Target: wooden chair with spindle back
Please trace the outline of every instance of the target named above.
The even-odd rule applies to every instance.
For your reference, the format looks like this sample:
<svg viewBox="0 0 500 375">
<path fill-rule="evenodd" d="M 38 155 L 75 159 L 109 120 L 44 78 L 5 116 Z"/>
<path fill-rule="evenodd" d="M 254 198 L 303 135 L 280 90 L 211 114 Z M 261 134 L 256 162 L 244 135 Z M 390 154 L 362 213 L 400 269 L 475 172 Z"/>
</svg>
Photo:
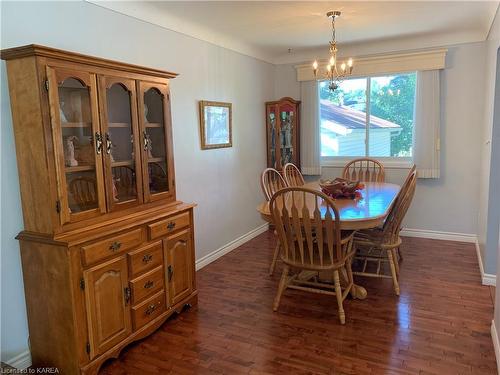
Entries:
<svg viewBox="0 0 500 375">
<path fill-rule="evenodd" d="M 346 164 L 343 170 L 342 177 L 345 179 L 352 181 L 377 182 L 385 182 L 385 170 L 383 165 L 378 161 L 374 159 L 368 158 L 361 158 L 353 160 Z"/>
<path fill-rule="evenodd" d="M 267 201 L 270 201 L 273 195 L 278 191 L 283 188 L 287 187 L 287 183 L 276 169 L 272 168 L 267 168 L 262 172 L 261 179 L 261 187 L 265 196 Z M 280 245 L 278 240 L 275 248 L 272 261 L 270 267 L 269 271 L 269 275 L 272 275 L 274 272 L 277 260 L 279 255 L 280 249 Z"/>
<path fill-rule="evenodd" d="M 265 196 L 267 201 L 270 201 L 271 197 L 279 190 L 283 188 L 288 186 L 286 182 L 279 172 L 273 168 L 267 168 L 262 172 L 261 179 L 261 187 Z"/>
<path fill-rule="evenodd" d="M 343 307 L 343 302 L 353 286 L 353 280 L 351 268 L 351 259 L 353 255 L 353 232 L 346 233 L 341 231 L 339 213 L 332 199 L 321 192 L 301 187 L 289 187 L 280 190 L 274 194 L 270 202 L 270 209 L 272 220 L 275 225 L 281 247 L 281 259 L 285 265 L 273 306 L 274 311 L 278 310 L 283 292 L 288 288 L 311 292 L 336 296 L 341 324 L 345 324 L 345 313 Z M 320 281 L 316 277 L 320 271 L 322 276 L 327 275 L 333 280 L 333 284 Z M 314 271 L 311 279 L 307 280 L 302 277 L 298 278 L 300 271 Z M 342 291 L 339 271 L 347 278 L 347 283 Z"/>
<path fill-rule="evenodd" d="M 283 171 L 284 177 L 286 182 L 289 187 L 300 186 L 306 185 L 302 174 L 298 168 L 292 163 L 288 163 L 283 167 Z"/>
<path fill-rule="evenodd" d="M 128 166 L 121 166 L 117 167 L 113 167 L 113 176 L 115 180 L 115 184 L 117 191 L 118 197 L 122 197 L 130 199 L 137 195 L 136 188 L 136 178 L 134 169 Z"/>
<path fill-rule="evenodd" d="M 97 193 L 97 189 L 96 182 L 95 178 L 84 176 L 80 176 L 75 178 L 70 181 L 68 187 L 72 197 L 75 203 L 78 207 L 80 211 L 84 211 L 98 207 Z"/>
<path fill-rule="evenodd" d="M 381 228 L 368 230 L 363 230 L 356 232 L 354 239 L 354 246 L 357 252 L 355 258 L 356 261 L 361 261 L 362 265 L 361 271 L 355 270 L 354 274 L 364 276 L 386 278 L 392 278 L 395 293 L 399 295 L 400 291 L 398 279 L 399 275 L 399 267 L 396 250 L 400 247 L 401 243 L 400 233 L 402 221 L 410 206 L 415 192 L 416 184 L 416 169 L 412 168 L 389 214 Z M 391 275 L 383 274 L 382 263 L 389 263 Z M 366 271 L 368 264 L 373 262 L 376 264 L 376 270 L 372 272 Z"/>
</svg>

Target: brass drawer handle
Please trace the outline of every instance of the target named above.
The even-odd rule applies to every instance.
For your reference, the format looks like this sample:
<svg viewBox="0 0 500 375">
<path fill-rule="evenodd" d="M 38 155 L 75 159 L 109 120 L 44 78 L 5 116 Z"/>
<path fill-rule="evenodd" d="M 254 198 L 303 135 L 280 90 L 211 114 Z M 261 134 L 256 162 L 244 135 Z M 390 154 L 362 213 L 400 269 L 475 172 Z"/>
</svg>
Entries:
<svg viewBox="0 0 500 375">
<path fill-rule="evenodd" d="M 153 255 L 149 254 L 147 254 L 143 256 L 142 261 L 145 265 L 146 264 L 153 260 Z"/>
<path fill-rule="evenodd" d="M 176 223 L 174 222 L 169 222 L 167 225 L 167 229 L 170 231 L 172 231 L 175 227 Z"/>
<path fill-rule="evenodd" d="M 157 305 L 156 304 L 152 304 L 150 305 L 149 305 L 145 312 L 147 316 L 148 315 L 151 315 L 156 309 Z"/>
<path fill-rule="evenodd" d="M 154 282 L 150 280 L 148 281 L 144 284 L 144 288 L 147 289 L 149 289 L 153 287 L 154 286 Z"/>
<path fill-rule="evenodd" d="M 109 249 L 114 252 L 120 249 L 122 244 L 120 242 L 116 241 L 115 241 L 110 245 Z"/>
</svg>

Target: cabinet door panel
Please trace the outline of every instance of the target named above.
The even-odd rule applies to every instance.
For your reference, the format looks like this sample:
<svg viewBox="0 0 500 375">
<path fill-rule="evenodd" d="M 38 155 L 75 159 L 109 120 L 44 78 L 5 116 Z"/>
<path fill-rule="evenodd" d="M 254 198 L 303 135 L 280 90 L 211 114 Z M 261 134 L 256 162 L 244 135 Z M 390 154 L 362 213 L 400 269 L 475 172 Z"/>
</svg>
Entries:
<svg viewBox="0 0 500 375">
<path fill-rule="evenodd" d="M 127 337 L 131 333 L 130 298 L 130 289 L 128 288 L 127 269 L 127 264 L 125 256 L 123 256 L 106 263 L 95 267 L 84 272 L 87 315 L 88 321 L 91 352 L 90 355 L 92 358 L 102 353 L 114 345 Z"/>
<path fill-rule="evenodd" d="M 169 293 L 169 299 L 170 305 L 174 305 L 190 294 L 193 289 L 193 249 L 191 239 L 191 234 L 190 230 L 185 230 L 171 237 L 166 240 L 166 277 Z"/>
<path fill-rule="evenodd" d="M 99 76 L 99 104 L 104 145 L 104 172 L 106 184 L 107 202 L 109 212 L 138 205 L 143 202 L 139 131 L 137 121 L 137 105 L 135 81 L 130 79 L 106 76 Z"/>
<path fill-rule="evenodd" d="M 147 202 L 155 201 L 161 199 L 175 199 L 175 194 L 173 161 L 172 142 L 171 121 L 169 95 L 169 89 L 167 84 L 139 81 L 138 85 L 139 99 L 139 110 L 138 114 L 142 140 L 142 147 L 144 199 Z"/>
<path fill-rule="evenodd" d="M 47 71 L 49 86 L 49 97 L 54 149 L 56 156 L 56 168 L 58 179 L 58 191 L 60 203 L 59 213 L 62 224 L 86 219 L 100 215 L 106 212 L 102 168 L 102 147 L 99 127 L 96 80 L 95 75 L 85 72 L 63 68 L 47 67 Z"/>
</svg>

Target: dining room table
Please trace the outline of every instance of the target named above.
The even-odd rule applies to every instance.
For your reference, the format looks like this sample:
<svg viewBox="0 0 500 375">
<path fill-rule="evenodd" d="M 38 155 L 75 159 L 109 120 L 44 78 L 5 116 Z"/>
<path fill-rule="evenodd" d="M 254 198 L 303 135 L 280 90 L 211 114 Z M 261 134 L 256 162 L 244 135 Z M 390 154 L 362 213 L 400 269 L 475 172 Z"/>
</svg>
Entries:
<svg viewBox="0 0 500 375">
<path fill-rule="evenodd" d="M 360 191 L 360 197 L 353 199 L 342 198 L 340 199 L 332 199 L 338 210 L 341 230 L 356 230 L 377 228 L 382 226 L 392 207 L 395 202 L 401 187 L 396 184 L 381 182 L 363 182 L 363 187 Z M 272 224 L 269 202 L 267 201 L 258 205 L 257 210 L 263 219 Z M 364 300 L 367 296 L 367 290 L 361 286 L 354 284 L 351 290 L 351 297 Z M 307 182 L 303 187 L 321 191 L 320 181 Z M 311 271 L 308 271 L 301 277 L 306 278 L 310 277 Z M 326 206 L 323 210 L 320 208 L 323 218 L 326 211 Z M 285 201 L 285 206 L 290 202 Z"/>
</svg>

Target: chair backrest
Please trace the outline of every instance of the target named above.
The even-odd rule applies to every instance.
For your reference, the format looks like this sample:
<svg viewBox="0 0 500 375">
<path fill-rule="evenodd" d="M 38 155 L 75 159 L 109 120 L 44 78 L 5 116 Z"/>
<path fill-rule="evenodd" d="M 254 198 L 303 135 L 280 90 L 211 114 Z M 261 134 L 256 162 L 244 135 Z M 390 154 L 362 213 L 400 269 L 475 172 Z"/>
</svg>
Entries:
<svg viewBox="0 0 500 375">
<path fill-rule="evenodd" d="M 267 201 L 270 201 L 271 197 L 279 190 L 283 188 L 287 187 L 286 182 L 281 175 L 276 169 L 272 168 L 267 168 L 262 172 L 261 179 L 261 187 L 265 196 Z"/>
<path fill-rule="evenodd" d="M 98 206 L 96 181 L 94 178 L 83 176 L 78 177 L 70 181 L 69 186 L 69 190 L 75 202 L 79 207 L 82 211 L 94 208 Z"/>
<path fill-rule="evenodd" d="M 383 234 L 386 239 L 391 242 L 394 242 L 398 240 L 401 224 L 411 204 L 415 191 L 417 174 L 415 164 L 411 169 L 402 187 L 390 212 L 383 225 Z"/>
<path fill-rule="evenodd" d="M 344 262 L 347 254 L 341 242 L 341 237 L 339 213 L 333 201 L 322 192 L 301 187 L 287 187 L 274 194 L 270 202 L 270 210 L 272 219 L 282 250 L 282 260 L 289 266 L 318 270 L 331 268 L 340 262 Z"/>
<path fill-rule="evenodd" d="M 118 167 L 113 167 L 113 175 L 115 182 L 115 187 L 117 188 L 118 196 L 130 197 L 136 195 L 136 180 L 135 171 L 131 168 L 127 166 L 120 166 Z"/>
<path fill-rule="evenodd" d="M 352 181 L 377 182 L 385 182 L 385 173 L 384 166 L 378 161 L 374 159 L 368 158 L 359 158 L 351 161 L 344 166 L 342 177 L 345 179 Z"/>
<path fill-rule="evenodd" d="M 289 187 L 299 186 L 303 186 L 305 183 L 303 176 L 299 169 L 292 163 L 288 163 L 284 165 L 283 171 L 284 177 L 286 182 Z"/>
</svg>

